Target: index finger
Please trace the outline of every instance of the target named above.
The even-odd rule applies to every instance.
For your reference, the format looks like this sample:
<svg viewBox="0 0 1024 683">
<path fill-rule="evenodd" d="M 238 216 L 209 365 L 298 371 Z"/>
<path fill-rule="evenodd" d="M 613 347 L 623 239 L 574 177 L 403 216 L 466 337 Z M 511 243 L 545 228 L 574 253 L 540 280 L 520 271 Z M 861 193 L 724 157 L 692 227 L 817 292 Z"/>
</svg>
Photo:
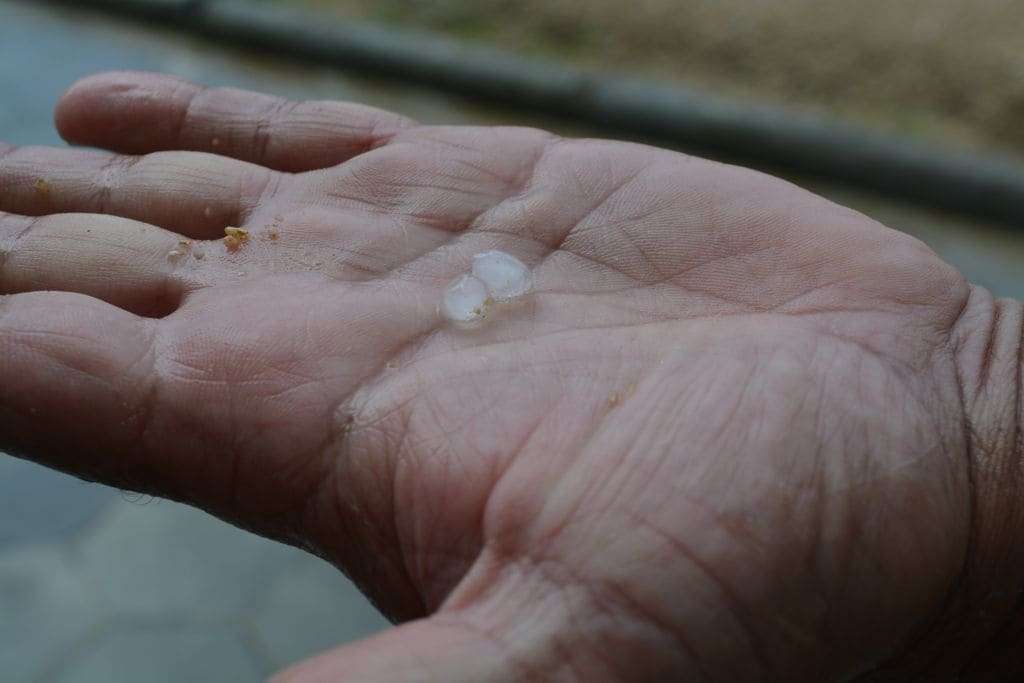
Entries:
<svg viewBox="0 0 1024 683">
<path fill-rule="evenodd" d="M 66 141 L 131 154 L 141 154 L 166 150 L 184 150 L 212 152 L 292 173 L 331 167 L 388 142 L 400 129 L 414 125 L 408 118 L 364 105 L 335 101 L 295 101 L 233 88 L 207 88 L 173 76 L 140 72 L 113 72 L 87 77 L 74 84 L 59 101 L 55 116 L 57 128 Z"/>
</svg>

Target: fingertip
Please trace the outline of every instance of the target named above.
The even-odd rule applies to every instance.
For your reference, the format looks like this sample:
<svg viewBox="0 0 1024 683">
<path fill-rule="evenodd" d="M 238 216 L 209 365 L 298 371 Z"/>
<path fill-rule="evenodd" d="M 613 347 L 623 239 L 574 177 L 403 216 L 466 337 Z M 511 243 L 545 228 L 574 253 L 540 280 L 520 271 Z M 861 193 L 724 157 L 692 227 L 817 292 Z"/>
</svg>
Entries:
<svg viewBox="0 0 1024 683">
<path fill-rule="evenodd" d="M 75 90 L 77 83 L 61 96 L 54 110 L 54 124 L 57 131 L 64 140 L 70 143 L 77 142 L 82 130 L 80 122 L 83 113 L 87 113 L 89 108 L 82 106 L 81 98 Z"/>
<path fill-rule="evenodd" d="M 56 129 L 63 139 L 70 143 L 88 143 L 91 132 L 96 130 L 103 123 L 104 113 L 103 101 L 109 96 L 125 89 L 124 77 L 127 72 L 110 72 L 86 76 L 73 83 L 59 99 L 54 112 L 54 121 Z"/>
<path fill-rule="evenodd" d="M 196 88 L 181 78 L 156 73 L 132 71 L 112 71 L 86 76 L 73 83 L 60 98 L 55 108 L 54 123 L 61 137 L 69 143 L 92 145 L 120 151 L 133 151 L 144 146 L 147 133 L 151 135 L 161 127 L 174 125 L 167 115 L 173 110 L 175 94 Z"/>
</svg>

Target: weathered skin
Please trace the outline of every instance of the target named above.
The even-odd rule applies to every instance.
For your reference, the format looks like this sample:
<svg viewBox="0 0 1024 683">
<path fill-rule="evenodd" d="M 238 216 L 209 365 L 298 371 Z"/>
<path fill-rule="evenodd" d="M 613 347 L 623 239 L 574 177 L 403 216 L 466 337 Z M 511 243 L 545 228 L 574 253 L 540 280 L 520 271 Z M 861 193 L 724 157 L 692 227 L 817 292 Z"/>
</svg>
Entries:
<svg viewBox="0 0 1024 683">
<path fill-rule="evenodd" d="M 57 125 L 67 140 L 115 152 L 0 147 L 0 329 L 0 447 L 82 476 L 189 501 L 247 528 L 309 548 L 347 571 L 402 627 L 283 673 L 285 681 L 392 680 L 843 680 L 988 678 L 1019 671 L 1017 605 L 1022 583 L 1021 304 L 991 299 L 917 241 L 779 180 L 754 172 L 630 143 L 563 139 L 528 129 L 421 127 L 391 114 L 344 103 L 290 103 L 239 91 L 206 89 L 154 74 L 106 74 L 77 83 L 57 106 Z M 534 269 L 535 294 L 477 331 L 455 331 L 436 316 L 439 291 L 479 253 L 495 247 L 515 254 Z M 227 225 L 250 231 L 233 252 L 218 240 Z"/>
</svg>

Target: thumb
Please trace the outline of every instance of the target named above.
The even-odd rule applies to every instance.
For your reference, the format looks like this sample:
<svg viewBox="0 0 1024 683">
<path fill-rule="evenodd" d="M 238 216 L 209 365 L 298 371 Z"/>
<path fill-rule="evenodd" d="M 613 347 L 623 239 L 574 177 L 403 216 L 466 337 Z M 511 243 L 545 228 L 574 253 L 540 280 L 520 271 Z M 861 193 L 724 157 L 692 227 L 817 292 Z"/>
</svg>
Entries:
<svg viewBox="0 0 1024 683">
<path fill-rule="evenodd" d="M 500 642 L 490 637 L 478 627 L 451 615 L 438 615 L 405 624 L 373 637 L 337 648 L 300 663 L 276 675 L 270 683 L 324 683 L 418 681 L 470 682 L 509 681 L 537 678 L 537 672 L 524 670 L 523 664 L 515 662 Z"/>
</svg>

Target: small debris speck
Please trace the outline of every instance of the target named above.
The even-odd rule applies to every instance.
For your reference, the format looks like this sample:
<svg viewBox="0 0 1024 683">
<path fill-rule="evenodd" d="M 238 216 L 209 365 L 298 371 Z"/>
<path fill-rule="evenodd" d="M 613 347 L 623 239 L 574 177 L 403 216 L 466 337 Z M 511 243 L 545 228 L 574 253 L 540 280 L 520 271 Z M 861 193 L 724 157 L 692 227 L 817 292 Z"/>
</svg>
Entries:
<svg viewBox="0 0 1024 683">
<path fill-rule="evenodd" d="M 247 230 L 236 227 L 228 227 L 224 228 L 225 236 L 223 240 L 229 252 L 236 252 L 248 238 L 249 234 Z"/>
<path fill-rule="evenodd" d="M 42 178 L 38 178 L 33 184 L 33 186 L 37 192 L 44 195 L 48 195 L 50 193 L 51 187 L 49 183 Z"/>
</svg>

